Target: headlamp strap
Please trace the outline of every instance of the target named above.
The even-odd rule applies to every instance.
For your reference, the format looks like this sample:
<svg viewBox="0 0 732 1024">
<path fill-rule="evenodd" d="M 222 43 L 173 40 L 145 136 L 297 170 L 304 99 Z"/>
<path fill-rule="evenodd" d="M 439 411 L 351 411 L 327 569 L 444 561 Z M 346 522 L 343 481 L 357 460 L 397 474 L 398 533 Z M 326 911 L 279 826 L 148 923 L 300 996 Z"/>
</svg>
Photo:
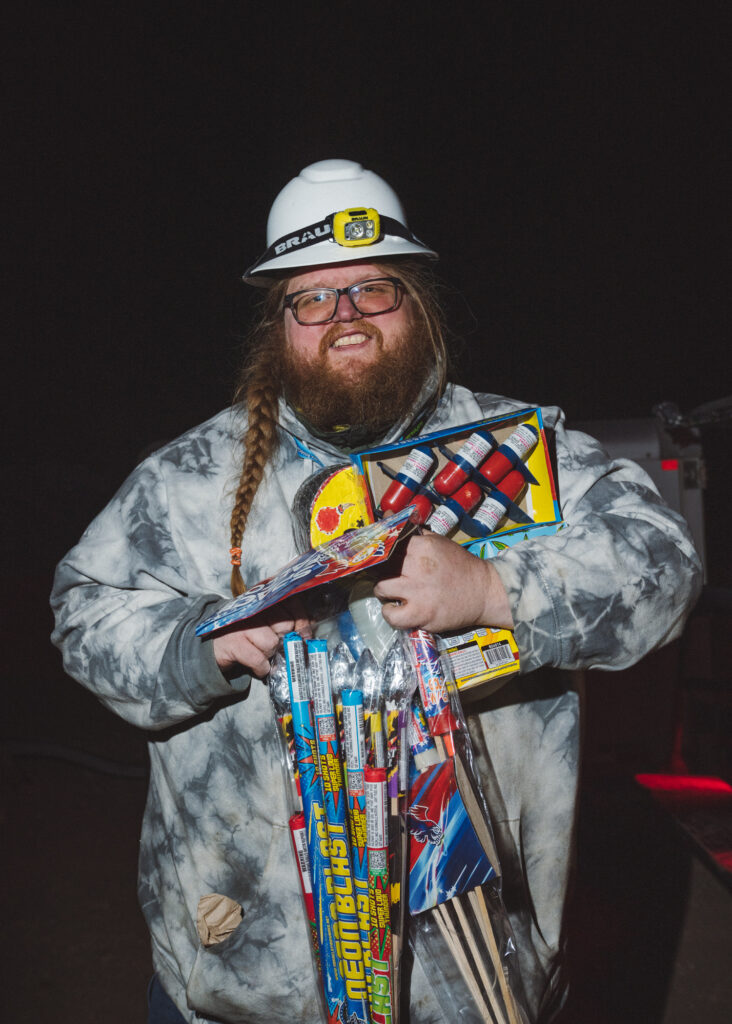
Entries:
<svg viewBox="0 0 732 1024">
<path fill-rule="evenodd" d="M 248 277 L 262 264 L 289 251 L 298 251 L 328 239 L 334 241 L 333 228 L 334 213 L 320 221 L 310 225 L 296 232 L 285 235 L 273 242 L 253 265 L 245 272 L 244 277 Z M 395 219 L 384 215 L 380 215 L 381 232 L 379 238 L 375 238 L 371 244 L 380 240 L 386 234 L 397 236 L 420 245 L 424 245 L 409 229 Z"/>
</svg>

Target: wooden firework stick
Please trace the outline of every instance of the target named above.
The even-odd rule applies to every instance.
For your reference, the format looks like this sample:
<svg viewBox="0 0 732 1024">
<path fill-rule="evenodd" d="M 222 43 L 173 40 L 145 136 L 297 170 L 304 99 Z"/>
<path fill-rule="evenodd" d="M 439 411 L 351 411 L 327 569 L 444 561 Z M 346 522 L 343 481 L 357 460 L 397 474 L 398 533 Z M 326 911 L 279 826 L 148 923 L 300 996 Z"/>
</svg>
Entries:
<svg viewBox="0 0 732 1024">
<path fill-rule="evenodd" d="M 462 897 L 456 897 L 451 902 L 454 908 L 471 952 L 485 989 L 497 1024 L 506 1024 L 500 1005 L 494 993 L 494 984 L 489 977 L 469 921 L 460 901 Z M 481 918 L 476 915 L 476 920 L 480 922 Z M 503 976 L 503 971 L 496 972 Z"/>
<path fill-rule="evenodd" d="M 495 869 L 499 864 L 498 856 L 491 833 L 487 825 L 481 808 L 473 790 L 472 784 L 463 765 L 462 761 L 458 756 L 453 759 L 456 780 L 461 797 L 471 822 L 471 824 L 477 835 L 488 859 Z"/>
<path fill-rule="evenodd" d="M 521 1024 L 515 1006 L 513 995 L 507 981 L 495 934 L 482 889 L 479 885 L 467 894 L 476 913 L 476 917 L 481 923 L 489 953 L 509 1017 L 510 1024 Z M 454 758 L 456 777 L 461 795 L 472 824 L 491 863 L 496 867 L 499 862 L 492 836 L 480 808 L 469 779 L 460 758 Z"/>
<path fill-rule="evenodd" d="M 488 1024 L 496 1024 L 482 996 L 479 986 L 463 948 L 456 930 L 444 905 L 438 905 L 434 911 L 433 916 L 444 939 L 453 956 L 455 962 L 460 970 L 482 1018 Z"/>
<path fill-rule="evenodd" d="M 406 822 L 406 813 L 408 765 L 403 763 L 408 757 L 408 746 L 406 742 L 406 705 L 391 713 L 391 726 L 396 734 L 396 748 L 393 752 L 396 759 L 396 765 L 389 767 L 387 781 L 387 788 L 389 799 L 389 832 L 391 879 L 391 913 L 393 961 L 399 963 L 400 947 L 403 937 L 405 921 L 409 833 Z M 395 1000 L 398 1005 L 400 989 L 400 972 L 395 970 Z"/>
<path fill-rule="evenodd" d="M 474 1000 L 476 1009 L 487 1024 L 506 1024 L 505 1018 L 495 999 L 495 982 L 490 981 L 489 959 L 486 947 L 477 943 L 472 926 L 459 902 L 463 898 L 458 883 L 462 877 L 464 885 L 476 884 L 495 876 L 495 869 L 482 847 L 481 838 L 473 827 L 460 791 L 455 771 L 456 759 L 449 758 L 428 769 L 416 778 L 410 793 L 412 811 L 410 827 L 425 851 L 431 849 L 430 843 L 440 847 L 449 835 L 461 835 L 460 846 L 451 852 L 445 847 L 446 864 L 451 864 L 454 853 L 460 858 L 443 879 L 434 881 L 435 891 L 422 894 L 420 886 L 423 881 L 432 877 L 429 858 L 416 873 L 422 854 L 412 864 L 412 881 L 416 883 L 416 890 L 410 893 L 410 906 L 413 913 L 428 912 L 436 923 Z M 438 801 L 433 809 L 430 794 L 434 792 Z M 493 1014 L 486 1003 L 486 993 L 491 1002 Z M 481 979 L 485 988 L 485 995 L 481 989 Z M 449 898 L 456 890 L 460 895 Z"/>
<path fill-rule="evenodd" d="M 447 687 L 434 640 L 426 631 L 414 630 L 408 635 L 415 661 L 421 694 L 430 731 L 440 760 L 446 760 L 445 745 L 441 742 L 445 736 L 454 767 L 457 786 L 470 821 L 487 858 L 497 874 L 499 862 L 493 839 L 460 757 L 455 757 L 451 732 L 458 724 L 451 712 Z M 510 1024 L 519 1024 L 515 1014 L 515 1005 L 506 980 L 491 920 L 487 912 L 476 912 L 476 919 L 481 925 L 492 967 L 497 978 L 510 1020 Z M 484 957 L 479 951 L 462 906 L 453 899 L 463 933 L 463 939 L 468 945 L 485 986 L 498 1024 L 505 1024 L 505 1018 L 496 1001 L 493 988 L 487 979 Z M 459 951 L 457 962 L 472 991 L 481 989 L 464 949 L 460 948 L 460 938 L 457 929 L 451 926 L 453 956 Z M 446 928 L 446 909 L 442 908 L 441 919 Z M 486 1007 L 482 997 L 477 1006 Z M 474 892 L 482 894 L 479 886 Z"/>
<path fill-rule="evenodd" d="M 521 1019 L 518 1014 L 515 1003 L 514 998 L 501 963 L 500 953 L 497 946 L 482 888 L 478 887 L 469 893 L 469 898 L 478 918 L 482 922 L 491 957 L 496 969 L 499 984 L 509 1019 L 510 1024 L 521 1024 Z"/>
</svg>

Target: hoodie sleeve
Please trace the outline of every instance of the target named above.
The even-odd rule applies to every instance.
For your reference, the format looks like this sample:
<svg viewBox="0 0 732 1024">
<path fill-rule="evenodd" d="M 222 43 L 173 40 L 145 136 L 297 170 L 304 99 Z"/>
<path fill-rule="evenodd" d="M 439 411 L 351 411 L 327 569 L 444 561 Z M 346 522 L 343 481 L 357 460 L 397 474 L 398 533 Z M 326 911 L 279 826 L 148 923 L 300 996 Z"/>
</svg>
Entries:
<svg viewBox="0 0 732 1024">
<path fill-rule="evenodd" d="M 183 562 L 170 527 L 166 489 L 157 461 L 151 457 L 136 470 L 57 568 L 51 598 L 56 624 L 51 640 L 62 650 L 65 670 L 97 695 L 104 704 L 131 723 L 149 729 L 163 728 L 205 711 L 213 700 L 248 686 L 249 676 L 226 679 L 215 662 L 211 643 L 195 638 L 195 625 L 223 599 L 217 594 L 190 593 Z"/>
<path fill-rule="evenodd" d="M 682 516 L 667 507 L 647 475 L 633 461 L 611 460 L 597 441 L 582 433 L 565 429 L 561 412 L 549 409 L 544 413 L 547 424 L 555 424 L 559 500 L 565 526 L 553 537 L 530 538 L 502 552 L 493 560 L 511 601 L 523 673 L 545 665 L 569 669 L 588 668 L 623 669 L 679 635 L 701 588 L 701 564 Z"/>
</svg>

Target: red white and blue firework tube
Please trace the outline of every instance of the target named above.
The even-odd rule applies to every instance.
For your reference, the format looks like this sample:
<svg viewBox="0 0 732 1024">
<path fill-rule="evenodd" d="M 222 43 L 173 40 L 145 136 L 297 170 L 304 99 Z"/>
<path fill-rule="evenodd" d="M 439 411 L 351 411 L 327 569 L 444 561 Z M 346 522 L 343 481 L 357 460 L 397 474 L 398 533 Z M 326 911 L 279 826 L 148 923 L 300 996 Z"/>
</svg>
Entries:
<svg viewBox="0 0 732 1024">
<path fill-rule="evenodd" d="M 303 640 L 298 633 L 288 633 L 283 639 L 290 692 L 296 754 L 300 776 L 302 800 L 307 832 L 307 842 L 313 890 L 314 905 L 320 951 L 321 974 L 327 1013 L 330 1019 L 339 1019 L 346 1002 L 346 990 L 339 968 L 337 944 L 337 917 L 332 885 L 328 834 L 322 782 L 317 766 L 317 756 Z"/>
<path fill-rule="evenodd" d="M 435 457 L 431 450 L 426 447 L 416 447 L 411 450 L 398 473 L 393 479 L 381 499 L 380 506 L 382 512 L 397 512 L 403 510 L 410 502 L 411 498 L 434 465 Z"/>
<path fill-rule="evenodd" d="M 418 773 L 439 762 L 439 757 L 425 717 L 423 709 L 419 701 L 415 699 L 410 707 L 407 729 L 407 741 L 413 757 Z"/>
<path fill-rule="evenodd" d="M 360 690 L 343 690 L 341 695 L 343 718 L 349 825 L 354 881 L 356 887 L 360 937 L 367 973 L 369 988 L 371 984 L 370 960 L 371 960 L 369 931 L 370 927 L 369 905 L 367 837 L 365 782 L 366 757 L 365 752 L 363 705 L 363 696 Z"/>
<path fill-rule="evenodd" d="M 300 812 L 289 818 L 289 825 L 299 873 L 311 940 L 319 974 L 321 971 L 319 948 L 315 915 L 315 909 L 307 845 L 307 833 L 304 814 Z"/>
<path fill-rule="evenodd" d="M 349 1022 L 368 1022 L 368 1003 L 367 976 L 360 936 L 356 889 L 351 864 L 350 849 L 346 821 L 346 799 L 343 789 L 343 776 L 338 747 L 338 731 L 331 691 L 331 684 L 326 640 L 307 641 L 309 660 L 311 697 L 328 829 L 332 887 L 338 921 L 337 934 L 340 969 L 346 990 Z"/>
<path fill-rule="evenodd" d="M 452 495 L 466 480 L 474 469 L 486 459 L 494 444 L 492 437 L 487 431 L 478 431 L 471 434 L 458 451 L 453 454 L 452 458 L 437 475 L 432 483 L 433 489 L 443 496 Z"/>
<path fill-rule="evenodd" d="M 507 440 L 501 444 L 479 468 L 480 475 L 491 483 L 498 483 L 520 462 L 526 460 L 538 443 L 538 430 L 527 422 L 517 427 Z"/>
<path fill-rule="evenodd" d="M 391 905 L 390 900 L 386 770 L 382 768 L 367 768 L 365 770 L 369 892 L 370 940 L 372 981 L 370 1001 L 373 1024 L 390 1024 L 395 1011 L 394 990 L 392 971 Z"/>
<path fill-rule="evenodd" d="M 446 680 L 442 667 L 435 639 L 432 633 L 424 630 L 411 630 L 408 635 L 417 673 L 420 694 L 432 737 L 443 736 L 451 743 L 450 733 L 458 727 L 451 709 Z"/>
</svg>

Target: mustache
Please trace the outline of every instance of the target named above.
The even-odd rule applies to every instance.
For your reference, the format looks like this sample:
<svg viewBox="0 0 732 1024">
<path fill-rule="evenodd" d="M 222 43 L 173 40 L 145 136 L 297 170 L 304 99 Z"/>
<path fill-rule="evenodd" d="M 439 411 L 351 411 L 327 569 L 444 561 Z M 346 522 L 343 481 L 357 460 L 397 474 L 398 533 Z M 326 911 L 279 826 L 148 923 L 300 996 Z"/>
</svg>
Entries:
<svg viewBox="0 0 732 1024">
<path fill-rule="evenodd" d="M 332 347 L 339 338 L 355 330 L 362 333 L 376 342 L 378 349 L 383 351 L 383 334 L 377 326 L 369 321 L 361 319 L 357 319 L 346 324 L 338 322 L 332 324 L 321 339 L 319 350 L 319 357 L 324 357 L 330 347 Z"/>
</svg>

